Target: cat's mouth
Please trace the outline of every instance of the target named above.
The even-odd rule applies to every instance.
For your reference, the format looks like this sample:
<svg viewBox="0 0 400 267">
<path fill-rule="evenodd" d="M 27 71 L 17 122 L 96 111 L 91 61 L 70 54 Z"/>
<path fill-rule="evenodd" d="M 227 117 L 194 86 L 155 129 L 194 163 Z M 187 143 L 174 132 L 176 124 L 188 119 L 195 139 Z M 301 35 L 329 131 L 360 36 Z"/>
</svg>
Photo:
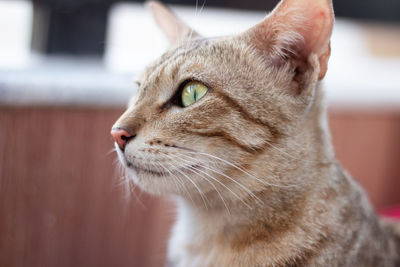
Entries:
<svg viewBox="0 0 400 267">
<path fill-rule="evenodd" d="M 156 170 L 146 167 L 140 166 L 131 162 L 126 159 L 125 158 L 126 167 L 133 170 L 138 174 L 148 174 L 150 175 L 163 177 L 171 175 L 182 175 L 189 174 L 189 173 L 193 174 L 193 171 L 190 170 L 198 170 L 202 167 L 199 165 L 195 165 L 187 166 L 183 168 L 177 168 L 173 170 Z"/>
<path fill-rule="evenodd" d="M 161 177 L 169 175 L 169 173 L 167 172 L 160 171 L 147 168 L 136 165 L 126 160 L 126 166 L 131 169 L 132 169 L 137 173 L 143 173 Z"/>
</svg>

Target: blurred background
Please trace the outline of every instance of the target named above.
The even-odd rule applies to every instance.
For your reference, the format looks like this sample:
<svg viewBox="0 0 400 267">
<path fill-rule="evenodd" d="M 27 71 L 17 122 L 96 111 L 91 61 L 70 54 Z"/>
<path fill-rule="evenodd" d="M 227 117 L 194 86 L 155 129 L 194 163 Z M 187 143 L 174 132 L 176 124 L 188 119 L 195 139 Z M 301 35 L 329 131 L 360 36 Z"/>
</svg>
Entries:
<svg viewBox="0 0 400 267">
<path fill-rule="evenodd" d="M 171 200 L 152 197 L 125 183 L 116 163 L 116 155 L 111 151 L 113 143 L 109 135 L 110 127 L 123 111 L 128 100 L 136 91 L 133 79 L 145 65 L 162 53 L 168 45 L 141 2 L 110 0 L 0 0 L 0 266 L 29 266 L 34 267 L 61 266 L 136 266 L 140 267 L 163 266 L 167 239 L 175 214 L 174 204 Z M 366 188 L 375 207 L 379 211 L 400 203 L 400 0 L 334 0 L 337 21 L 332 38 L 332 57 L 324 84 L 327 94 L 332 135 L 338 158 L 356 179 Z M 243 30 L 258 22 L 278 2 L 270 0 L 216 0 L 204 2 L 200 0 L 172 0 L 167 2 L 190 25 L 206 36 L 230 34 Z"/>
</svg>

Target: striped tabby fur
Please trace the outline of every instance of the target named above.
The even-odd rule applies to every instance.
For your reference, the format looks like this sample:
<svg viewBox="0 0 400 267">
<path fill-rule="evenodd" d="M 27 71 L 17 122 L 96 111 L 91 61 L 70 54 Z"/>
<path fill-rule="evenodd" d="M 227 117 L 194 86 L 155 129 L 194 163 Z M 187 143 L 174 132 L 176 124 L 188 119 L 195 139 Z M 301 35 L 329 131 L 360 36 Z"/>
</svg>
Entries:
<svg viewBox="0 0 400 267">
<path fill-rule="evenodd" d="M 323 92 L 319 85 L 326 72 L 330 51 L 329 41 L 333 25 L 333 12 L 330 0 L 283 0 L 273 12 L 252 28 L 236 35 L 217 38 L 205 38 L 198 35 L 176 17 L 162 4 L 153 1 L 149 4 L 158 23 L 172 43 L 171 49 L 146 69 L 141 78 L 138 96 L 113 127 L 121 128 L 133 135 L 123 151 L 117 147 L 119 157 L 130 177 L 144 190 L 154 194 L 179 196 L 179 216 L 173 230 L 169 248 L 169 266 L 179 267 L 230 266 L 384 266 L 391 267 L 400 266 L 400 232 L 398 224 L 379 220 L 360 186 L 345 172 L 335 158 L 327 126 Z M 181 84 L 188 80 L 196 80 L 208 86 L 209 90 L 204 98 L 185 109 L 175 102 Z"/>
</svg>

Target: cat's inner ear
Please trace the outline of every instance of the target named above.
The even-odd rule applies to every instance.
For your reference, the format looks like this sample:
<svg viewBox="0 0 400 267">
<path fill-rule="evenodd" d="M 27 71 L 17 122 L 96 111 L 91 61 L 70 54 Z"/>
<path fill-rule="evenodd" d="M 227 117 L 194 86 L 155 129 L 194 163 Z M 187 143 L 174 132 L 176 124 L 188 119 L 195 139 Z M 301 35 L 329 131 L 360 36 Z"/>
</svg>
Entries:
<svg viewBox="0 0 400 267">
<path fill-rule="evenodd" d="M 199 34 L 193 30 L 181 20 L 168 8 L 160 2 L 152 0 L 146 3 L 150 9 L 157 24 L 166 36 L 169 41 L 171 45 L 176 45 L 183 41 L 187 40 L 186 39 L 199 37 Z"/>
<path fill-rule="evenodd" d="M 267 52 L 271 57 L 273 62 L 280 64 L 289 59 L 294 59 L 300 62 L 307 62 L 310 56 L 313 54 L 317 55 L 320 67 L 319 80 L 325 76 L 330 52 L 330 38 L 332 31 L 334 19 L 332 4 L 331 0 L 282 0 L 280 4 L 262 21 L 244 33 L 251 43 L 256 47 Z"/>
</svg>

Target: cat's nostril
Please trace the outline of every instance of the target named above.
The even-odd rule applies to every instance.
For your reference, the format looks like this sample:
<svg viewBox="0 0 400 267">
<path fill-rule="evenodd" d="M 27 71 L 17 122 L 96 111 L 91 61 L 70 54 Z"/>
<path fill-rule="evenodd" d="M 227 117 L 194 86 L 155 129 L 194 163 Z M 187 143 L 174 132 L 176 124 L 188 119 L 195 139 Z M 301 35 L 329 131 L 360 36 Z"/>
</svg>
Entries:
<svg viewBox="0 0 400 267">
<path fill-rule="evenodd" d="M 136 136 L 131 134 L 125 130 L 120 128 L 113 128 L 111 131 L 111 135 L 122 151 L 125 147 L 128 141 Z"/>
<path fill-rule="evenodd" d="M 130 141 L 128 140 L 132 138 L 135 136 L 127 136 L 123 135 L 121 138 L 125 141 Z"/>
</svg>

